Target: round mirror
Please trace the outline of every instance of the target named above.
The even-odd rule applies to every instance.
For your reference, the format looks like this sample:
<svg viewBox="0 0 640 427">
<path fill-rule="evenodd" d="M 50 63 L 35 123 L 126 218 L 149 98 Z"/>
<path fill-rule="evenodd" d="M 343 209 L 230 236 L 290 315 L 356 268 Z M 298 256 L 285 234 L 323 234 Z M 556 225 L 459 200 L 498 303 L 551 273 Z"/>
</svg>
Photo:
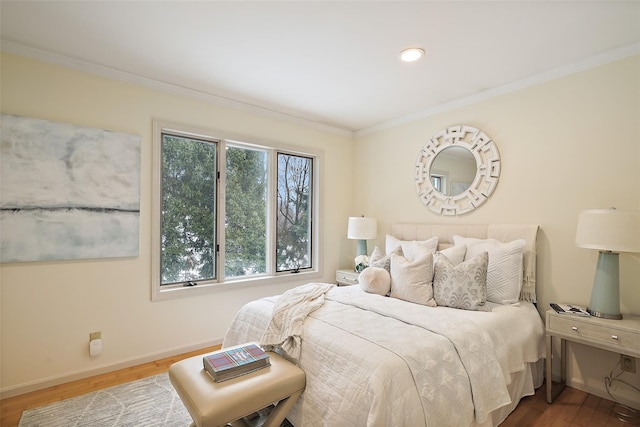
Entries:
<svg viewBox="0 0 640 427">
<path fill-rule="evenodd" d="M 460 125 L 447 128 L 434 135 L 421 151 L 417 159 L 414 178 L 418 196 L 424 205 L 440 215 L 458 215 L 471 212 L 485 202 L 496 188 L 500 172 L 500 159 L 496 145 L 486 134 L 471 126 Z"/>
<path fill-rule="evenodd" d="M 477 167 L 476 160 L 469 150 L 460 146 L 449 146 L 438 153 L 433 162 L 430 175 L 430 178 L 435 189 L 440 193 L 446 196 L 455 196 L 461 194 L 469 188 L 475 178 Z"/>
</svg>

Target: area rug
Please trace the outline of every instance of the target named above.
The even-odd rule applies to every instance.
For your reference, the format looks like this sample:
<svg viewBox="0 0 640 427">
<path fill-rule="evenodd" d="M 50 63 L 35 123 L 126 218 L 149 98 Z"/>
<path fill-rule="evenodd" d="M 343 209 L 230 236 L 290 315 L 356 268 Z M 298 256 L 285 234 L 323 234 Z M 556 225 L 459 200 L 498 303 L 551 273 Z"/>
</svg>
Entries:
<svg viewBox="0 0 640 427">
<path fill-rule="evenodd" d="M 126 426 L 137 427 L 149 426 L 186 427 L 193 421 L 170 382 L 168 375 L 165 373 L 93 392 L 37 408 L 24 411 L 18 427 L 79 427 L 83 426 L 102 427 L 122 427 Z"/>
<path fill-rule="evenodd" d="M 24 411 L 18 427 L 186 427 L 191 424 L 192 419 L 172 385 L 167 373 L 158 375 L 104 389 L 44 406 Z M 244 419 L 246 424 L 255 427 L 262 426 L 274 405 Z M 286 418 L 280 427 L 293 427 Z"/>
</svg>

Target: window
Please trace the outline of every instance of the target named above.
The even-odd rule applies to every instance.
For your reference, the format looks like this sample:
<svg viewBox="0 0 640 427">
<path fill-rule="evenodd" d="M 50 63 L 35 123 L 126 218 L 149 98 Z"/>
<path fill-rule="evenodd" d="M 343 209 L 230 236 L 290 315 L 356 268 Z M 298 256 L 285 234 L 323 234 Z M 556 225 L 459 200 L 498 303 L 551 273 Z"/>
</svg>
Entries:
<svg viewBox="0 0 640 427">
<path fill-rule="evenodd" d="M 237 277 L 267 273 L 267 189 L 267 169 L 268 159 L 266 151 L 234 146 L 227 146 L 226 153 L 226 195 L 225 202 L 226 206 L 225 227 L 225 277 Z"/>
<path fill-rule="evenodd" d="M 444 175 L 435 174 L 431 174 L 431 182 L 435 190 L 441 193 L 445 193 L 445 179 Z"/>
<path fill-rule="evenodd" d="M 153 300 L 198 289 L 202 291 L 239 283 L 263 283 L 286 280 L 296 273 L 320 275 L 318 251 L 320 244 L 317 215 L 319 153 L 290 147 L 255 144 L 224 137 L 208 131 L 195 130 L 154 121 L 154 199 L 152 217 L 152 258 Z"/>
<path fill-rule="evenodd" d="M 297 272 L 302 268 L 311 268 L 311 213 L 312 209 L 311 184 L 313 162 L 311 158 L 286 154 L 278 153 L 277 160 L 278 175 L 277 182 L 277 271 L 285 271 L 289 270 Z"/>
<path fill-rule="evenodd" d="M 162 159 L 161 170 L 161 256 L 160 269 L 161 285 L 168 285 L 176 283 L 191 283 L 202 280 L 211 280 L 216 278 L 216 173 L 216 142 L 203 140 L 166 133 L 162 133 L 161 138 Z"/>
</svg>

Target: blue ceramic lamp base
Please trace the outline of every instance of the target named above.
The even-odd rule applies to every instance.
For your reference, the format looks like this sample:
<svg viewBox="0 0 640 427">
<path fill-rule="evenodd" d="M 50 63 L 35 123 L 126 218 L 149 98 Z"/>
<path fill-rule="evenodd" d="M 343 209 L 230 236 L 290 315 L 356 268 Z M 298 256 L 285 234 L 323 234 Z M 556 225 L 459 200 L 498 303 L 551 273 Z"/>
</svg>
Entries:
<svg viewBox="0 0 640 427">
<path fill-rule="evenodd" d="M 358 240 L 357 247 L 357 256 L 363 255 L 367 255 L 367 241 L 365 240 Z"/>
<path fill-rule="evenodd" d="M 622 315 L 620 312 L 619 279 L 619 253 L 601 251 L 599 254 L 590 305 L 587 310 L 592 316 L 609 319 L 622 319 Z"/>
<path fill-rule="evenodd" d="M 365 267 L 365 265 L 361 264 L 356 261 L 359 256 L 363 255 L 367 256 L 367 244 L 366 240 L 358 240 L 356 257 L 354 260 L 354 271 L 358 272 L 359 273 L 363 271 Z"/>
</svg>

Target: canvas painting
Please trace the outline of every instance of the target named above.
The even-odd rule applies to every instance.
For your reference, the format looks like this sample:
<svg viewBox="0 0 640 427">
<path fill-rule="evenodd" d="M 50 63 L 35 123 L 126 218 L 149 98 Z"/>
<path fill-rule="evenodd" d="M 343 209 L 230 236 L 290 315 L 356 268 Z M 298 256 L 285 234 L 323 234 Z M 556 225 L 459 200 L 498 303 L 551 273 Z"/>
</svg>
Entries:
<svg viewBox="0 0 640 427">
<path fill-rule="evenodd" d="M 140 174 L 140 136 L 89 128 L 3 113 L 0 117 L 0 262 L 17 262 L 122 257 L 139 256 Z"/>
</svg>

